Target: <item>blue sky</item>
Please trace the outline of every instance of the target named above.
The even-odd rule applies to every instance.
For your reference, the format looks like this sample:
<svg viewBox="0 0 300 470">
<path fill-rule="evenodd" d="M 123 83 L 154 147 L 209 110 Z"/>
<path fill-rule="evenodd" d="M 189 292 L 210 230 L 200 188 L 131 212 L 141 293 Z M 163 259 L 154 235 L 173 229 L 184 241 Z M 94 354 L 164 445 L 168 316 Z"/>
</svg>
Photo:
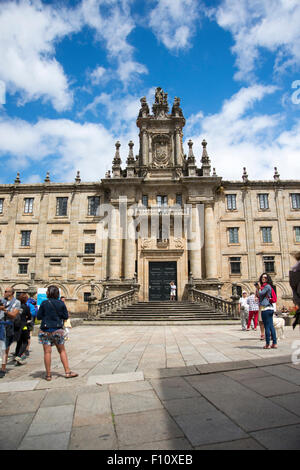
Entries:
<svg viewBox="0 0 300 470">
<path fill-rule="evenodd" d="M 223 179 L 240 180 L 245 166 L 250 179 L 273 179 L 275 165 L 283 179 L 299 179 L 300 157 L 300 5 L 298 0 L 54 0 L 1 0 L 0 8 L 0 183 L 12 183 L 18 171 L 22 182 L 43 182 L 48 170 L 52 181 L 73 181 L 79 169 L 83 181 L 98 181 L 111 166 L 117 139 L 121 142 L 121 156 L 125 167 L 130 139 L 135 143 L 134 152 L 138 154 L 138 132 L 136 121 L 141 97 L 146 96 L 149 106 L 153 104 L 155 87 L 160 86 L 168 93 L 170 108 L 175 96 L 179 96 L 186 121 L 184 132 L 184 150 L 188 152 L 187 141 L 191 138 L 194 143 L 194 152 L 200 167 L 202 138 L 206 138 L 212 165 Z"/>
</svg>

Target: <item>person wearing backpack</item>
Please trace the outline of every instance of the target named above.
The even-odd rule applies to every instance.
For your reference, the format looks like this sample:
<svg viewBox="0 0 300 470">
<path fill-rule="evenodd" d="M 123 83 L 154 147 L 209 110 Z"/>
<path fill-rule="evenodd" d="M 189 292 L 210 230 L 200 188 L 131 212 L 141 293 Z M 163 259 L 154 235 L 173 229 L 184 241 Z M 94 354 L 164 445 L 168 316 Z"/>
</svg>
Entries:
<svg viewBox="0 0 300 470">
<path fill-rule="evenodd" d="M 0 322 L 4 325 L 5 349 L 2 354 L 2 367 L 0 371 L 0 378 L 4 377 L 6 373 L 6 366 L 10 347 L 13 342 L 19 339 L 18 335 L 21 330 L 20 320 L 21 305 L 20 301 L 14 297 L 14 292 L 15 292 L 13 287 L 9 287 L 5 289 L 3 300 L 1 298 L 0 315 Z"/>
<path fill-rule="evenodd" d="M 275 291 L 273 287 L 272 279 L 267 273 L 263 273 L 260 277 L 259 281 L 260 285 L 260 288 L 258 292 L 259 302 L 262 319 L 264 324 L 266 344 L 263 349 L 277 348 L 277 343 L 276 332 L 273 323 L 273 319 L 274 309 L 273 304 L 277 302 L 277 299 Z M 272 337 L 272 346 L 270 346 L 270 334 Z"/>
<path fill-rule="evenodd" d="M 292 288 L 293 298 L 294 305 L 295 305 L 297 309 L 296 310 L 295 319 L 293 323 L 293 330 L 296 326 L 296 325 L 300 323 L 300 252 L 298 252 L 294 254 L 294 258 L 296 259 L 297 263 L 293 266 L 290 268 L 289 275 L 289 279 L 290 287 Z"/>
</svg>

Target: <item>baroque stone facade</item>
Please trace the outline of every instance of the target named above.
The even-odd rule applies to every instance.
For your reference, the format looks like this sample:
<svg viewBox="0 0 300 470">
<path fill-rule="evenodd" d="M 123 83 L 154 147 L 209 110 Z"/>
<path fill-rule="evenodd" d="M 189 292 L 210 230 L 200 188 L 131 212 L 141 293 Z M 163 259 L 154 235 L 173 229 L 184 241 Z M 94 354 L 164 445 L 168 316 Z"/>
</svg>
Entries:
<svg viewBox="0 0 300 470">
<path fill-rule="evenodd" d="M 66 297 L 69 310 L 74 314 L 87 312 L 87 301 L 91 291 L 99 299 L 128 291 L 134 285 L 138 290 L 139 301 L 165 299 L 168 293 L 170 279 L 178 285 L 177 299 L 184 300 L 189 279 L 201 290 L 230 300 L 233 282 L 249 293 L 262 271 L 268 271 L 275 282 L 280 305 L 291 304 L 291 293 L 288 281 L 288 270 L 293 261 L 292 254 L 300 248 L 300 180 L 281 180 L 276 168 L 272 181 L 249 181 L 245 167 L 240 181 L 225 181 L 212 170 L 206 140 L 202 142 L 201 168 L 197 167 L 192 140 L 188 141 L 188 155 L 184 153 L 182 141 L 185 122 L 179 98 L 175 98 L 170 114 L 167 95 L 158 87 L 151 113 L 145 97 L 141 99 L 141 106 L 137 121 L 140 143 L 139 153 L 135 157 L 130 141 L 126 166 L 122 166 L 119 141 L 117 142 L 111 170 L 101 181 L 92 183 L 82 182 L 78 173 L 73 183 L 53 183 L 48 173 L 43 184 L 22 184 L 18 175 L 14 184 L 0 185 L 0 295 L 6 285 L 13 285 L 17 291 L 46 286 L 55 282 Z"/>
</svg>

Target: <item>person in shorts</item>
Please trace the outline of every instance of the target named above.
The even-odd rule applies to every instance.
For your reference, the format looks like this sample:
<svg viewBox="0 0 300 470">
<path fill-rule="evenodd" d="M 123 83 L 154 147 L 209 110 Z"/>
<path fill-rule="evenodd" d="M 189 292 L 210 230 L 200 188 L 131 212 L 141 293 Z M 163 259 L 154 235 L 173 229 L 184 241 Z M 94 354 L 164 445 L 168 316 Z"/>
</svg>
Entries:
<svg viewBox="0 0 300 470">
<path fill-rule="evenodd" d="M 175 301 L 176 299 L 176 286 L 174 282 L 175 281 L 171 281 L 170 286 L 170 300 L 171 300 Z"/>
<path fill-rule="evenodd" d="M 44 361 L 46 372 L 45 380 L 49 381 L 52 379 L 51 372 L 51 358 L 52 346 L 56 346 L 58 352 L 65 371 L 65 377 L 68 378 L 78 377 L 77 373 L 71 371 L 69 367 L 68 359 L 64 344 L 65 342 L 65 332 L 63 328 L 64 320 L 68 320 L 68 312 L 65 303 L 59 300 L 59 289 L 54 285 L 48 287 L 46 294 L 48 299 L 41 303 L 37 316 L 38 320 L 41 320 L 41 325 L 38 337 L 39 339 L 39 343 L 43 345 L 44 353 Z"/>
</svg>

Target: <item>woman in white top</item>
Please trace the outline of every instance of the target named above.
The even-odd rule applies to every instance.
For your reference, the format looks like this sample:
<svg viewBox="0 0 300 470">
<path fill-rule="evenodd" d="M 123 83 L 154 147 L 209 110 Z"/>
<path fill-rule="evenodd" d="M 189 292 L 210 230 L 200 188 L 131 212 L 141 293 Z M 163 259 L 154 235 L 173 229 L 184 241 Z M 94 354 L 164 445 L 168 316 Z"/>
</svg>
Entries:
<svg viewBox="0 0 300 470">
<path fill-rule="evenodd" d="M 171 290 L 170 291 L 170 300 L 176 300 L 176 286 L 174 282 L 175 281 L 171 281 L 170 286 Z"/>
</svg>

